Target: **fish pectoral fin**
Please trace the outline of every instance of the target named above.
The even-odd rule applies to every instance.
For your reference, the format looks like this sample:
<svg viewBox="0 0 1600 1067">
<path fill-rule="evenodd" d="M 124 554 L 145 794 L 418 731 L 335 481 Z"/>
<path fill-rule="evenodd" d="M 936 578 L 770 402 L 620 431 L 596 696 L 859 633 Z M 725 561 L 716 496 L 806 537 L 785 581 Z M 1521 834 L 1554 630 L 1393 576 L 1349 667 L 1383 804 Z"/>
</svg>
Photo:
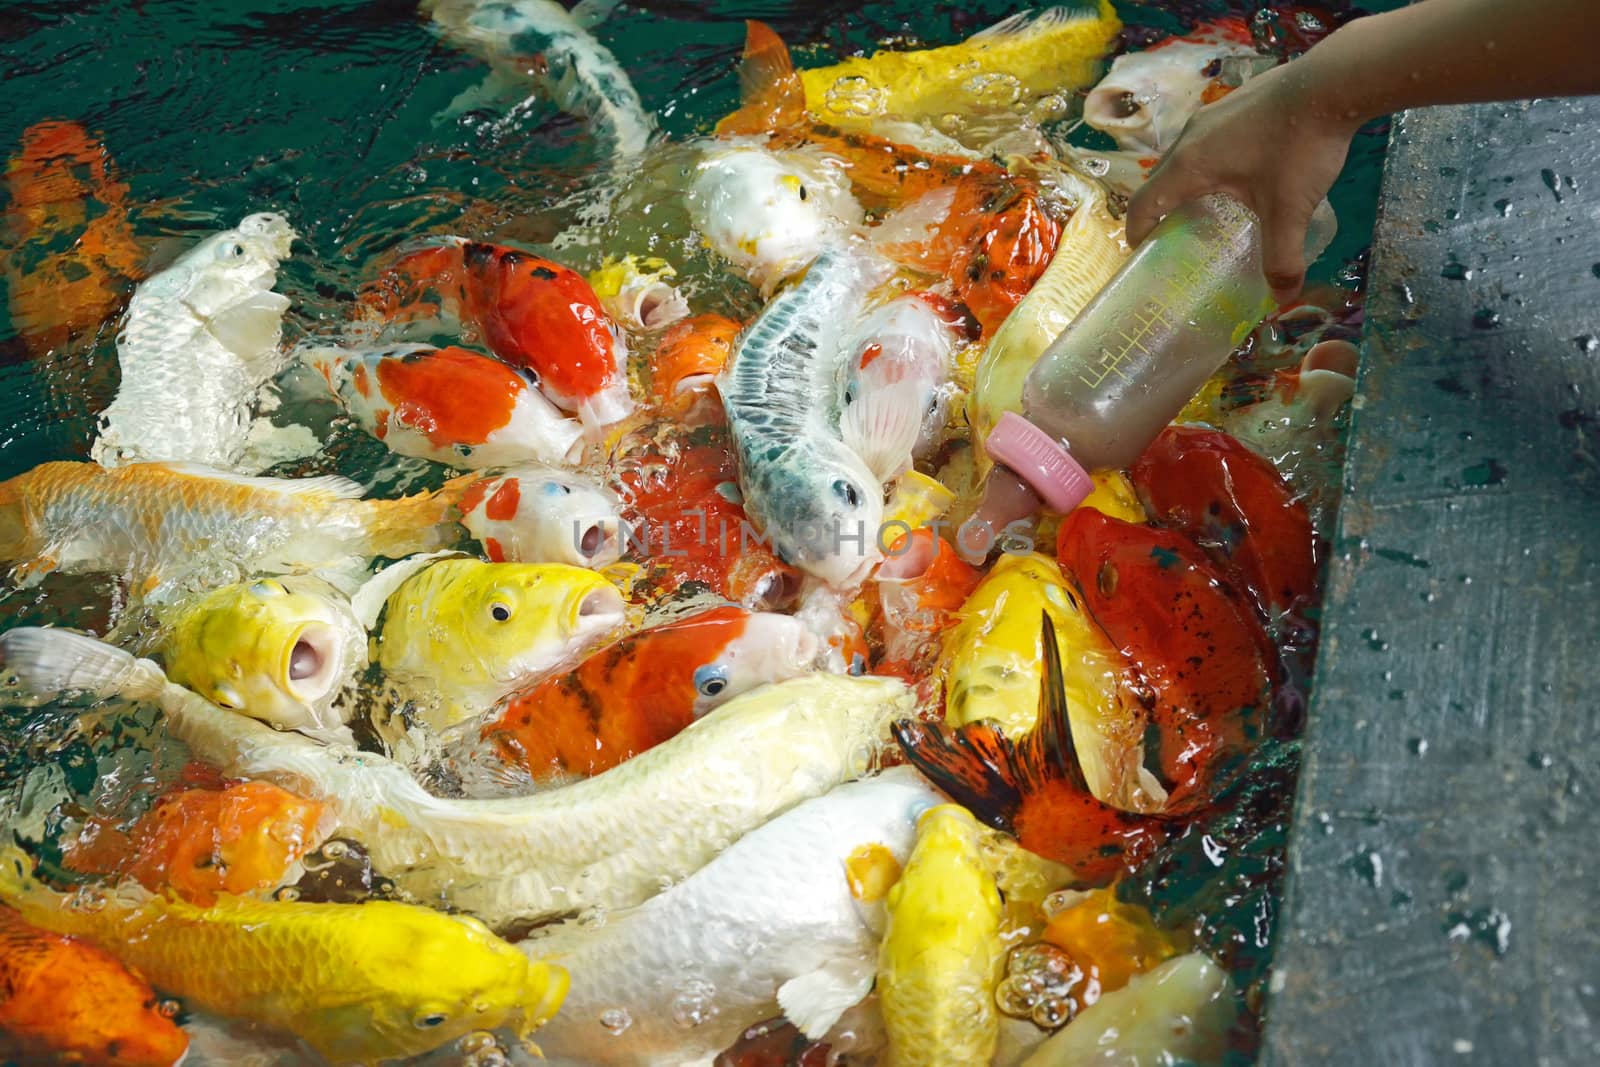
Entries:
<svg viewBox="0 0 1600 1067">
<path fill-rule="evenodd" d="M 571 18 L 582 28 L 591 30 L 602 22 L 619 6 L 620 0 L 581 0 L 567 12 Z"/>
<path fill-rule="evenodd" d="M 778 989 L 778 1001 L 786 1018 L 802 1031 L 808 1039 L 819 1040 L 836 1024 L 845 1011 L 861 1001 L 871 989 L 875 976 L 875 968 L 870 962 L 859 959 L 844 958 L 831 961 L 814 971 L 791 979 Z"/>
<path fill-rule="evenodd" d="M 245 361 L 253 373 L 260 377 L 269 377 L 279 369 L 280 359 L 278 349 L 281 336 L 282 317 L 289 305 L 288 298 L 273 291 L 261 291 L 231 305 L 207 320 L 207 331 L 223 346 Z"/>
<path fill-rule="evenodd" d="M 528 98 L 535 87 L 530 78 L 518 75 L 509 69 L 496 65 L 483 81 L 464 90 L 455 96 L 445 108 L 433 116 L 432 122 L 434 126 L 453 124 L 463 116 L 478 111 L 502 112 Z"/>
<path fill-rule="evenodd" d="M 892 481 L 910 467 L 913 450 L 921 433 L 925 406 L 922 383 L 913 377 L 865 391 L 844 408 L 840 423 L 840 434 L 846 445 L 853 449 L 880 482 Z"/>
</svg>

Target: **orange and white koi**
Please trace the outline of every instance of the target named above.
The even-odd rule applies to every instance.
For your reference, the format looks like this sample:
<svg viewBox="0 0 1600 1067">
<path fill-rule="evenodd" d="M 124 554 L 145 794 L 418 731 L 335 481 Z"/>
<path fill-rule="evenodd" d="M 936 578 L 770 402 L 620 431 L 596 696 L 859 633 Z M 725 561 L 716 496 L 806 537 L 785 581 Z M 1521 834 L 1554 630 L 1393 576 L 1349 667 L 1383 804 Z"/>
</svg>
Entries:
<svg viewBox="0 0 1600 1067">
<path fill-rule="evenodd" d="M 525 465 L 476 480 L 464 490 L 458 504 L 460 521 L 479 542 L 491 562 L 563 563 L 575 566 L 602 567 L 620 558 L 625 536 L 618 498 L 611 490 L 582 474 Z"/>
<path fill-rule="evenodd" d="M 155 893 L 170 889 L 186 901 L 203 906 L 213 905 L 219 893 L 242 895 L 270 890 L 280 884 L 292 865 L 321 843 L 317 828 L 325 808 L 317 801 L 304 799 L 267 782 L 240 782 L 219 790 L 200 788 L 186 789 L 164 796 L 125 833 L 103 818 L 92 819 L 78 838 L 66 847 L 64 861 L 67 868 L 84 873 L 131 878 Z"/>
<path fill-rule="evenodd" d="M 890 673 L 904 677 L 923 677 L 932 668 L 941 648 L 940 636 L 959 621 L 959 612 L 982 579 L 982 573 L 961 559 L 955 548 L 929 527 L 921 527 L 893 542 L 873 577 L 880 613 L 878 618 L 883 656 L 875 673 Z"/>
<path fill-rule="evenodd" d="M 106 951 L 80 940 L 34 927 L 10 907 L 0 907 L 0 1060 L 23 1063 L 71 1063 L 95 1067 L 172 1067 L 185 1057 L 189 1039 L 173 1021 L 150 986 Z"/>
<path fill-rule="evenodd" d="M 493 353 L 509 363 L 533 371 L 544 396 L 562 410 L 576 413 L 588 431 L 595 433 L 629 415 L 634 407 L 625 372 L 626 345 L 620 330 L 607 317 L 592 287 L 582 275 L 554 261 L 515 248 L 456 238 L 406 254 L 363 294 L 363 304 L 380 319 L 434 317 L 443 310 L 474 330 Z"/>
<path fill-rule="evenodd" d="M 436 348 L 415 343 L 354 348 L 315 346 L 299 349 L 299 359 L 319 372 L 342 407 L 361 428 L 381 440 L 395 453 L 467 468 L 502 466 L 529 461 L 563 463 L 575 460 L 582 452 L 582 427 L 551 404 L 522 373 L 493 358 L 458 347 Z"/>
<path fill-rule="evenodd" d="M 49 573 L 122 573 L 144 583 L 147 591 L 183 577 L 191 569 L 232 565 L 244 576 L 263 573 L 323 572 L 329 578 L 380 555 L 395 558 L 438 549 L 453 541 L 452 493 L 419 494 L 396 500 L 362 500 L 363 486 L 338 476 L 294 480 L 243 476 L 183 464 L 135 464 L 110 470 L 93 463 L 48 462 L 0 484 L 0 560 L 20 563 L 13 577 L 31 584 Z"/>
<path fill-rule="evenodd" d="M 483 730 L 505 760 L 524 767 L 539 781 L 598 774 L 672 737 L 695 720 L 746 690 L 806 674 L 818 655 L 818 640 L 792 616 L 750 612 L 728 605 L 634 634 L 592 655 L 571 672 L 513 696 L 499 719 Z"/>
<path fill-rule="evenodd" d="M 1085 123 L 1113 137 L 1122 149 L 1161 155 L 1170 148 L 1195 112 L 1202 106 L 1219 98 L 1254 71 L 1254 60 L 1270 66 L 1273 60 L 1260 55 L 1249 27 L 1242 18 L 1227 17 L 1208 23 L 1189 35 L 1165 39 L 1140 52 L 1119 56 L 1085 100 L 1083 115 Z"/>
<path fill-rule="evenodd" d="M 90 335 L 115 316 L 134 284 L 143 274 L 143 253 L 134 238 L 126 204 L 128 187 L 118 180 L 105 146 L 77 122 L 49 120 L 30 125 L 3 175 L 8 205 L 0 224 L 0 274 L 4 275 L 11 322 L 31 357 L 39 358 L 75 338 Z"/>
</svg>

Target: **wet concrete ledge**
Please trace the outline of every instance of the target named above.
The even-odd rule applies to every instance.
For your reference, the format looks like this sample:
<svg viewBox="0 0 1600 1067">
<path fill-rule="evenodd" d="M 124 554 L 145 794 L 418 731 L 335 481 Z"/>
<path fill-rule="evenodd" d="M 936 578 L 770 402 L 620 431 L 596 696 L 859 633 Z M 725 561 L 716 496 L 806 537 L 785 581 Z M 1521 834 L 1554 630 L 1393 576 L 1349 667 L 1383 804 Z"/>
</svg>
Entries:
<svg viewBox="0 0 1600 1067">
<path fill-rule="evenodd" d="M 1600 1063 L 1600 683 L 1600 105 L 1600 99 L 1426 110 L 1398 118 L 1385 171 L 1370 283 L 1364 361 L 1333 556 L 1300 794 L 1290 842 L 1290 877 L 1269 1007 L 1263 1063 L 1513 1067 Z"/>
</svg>

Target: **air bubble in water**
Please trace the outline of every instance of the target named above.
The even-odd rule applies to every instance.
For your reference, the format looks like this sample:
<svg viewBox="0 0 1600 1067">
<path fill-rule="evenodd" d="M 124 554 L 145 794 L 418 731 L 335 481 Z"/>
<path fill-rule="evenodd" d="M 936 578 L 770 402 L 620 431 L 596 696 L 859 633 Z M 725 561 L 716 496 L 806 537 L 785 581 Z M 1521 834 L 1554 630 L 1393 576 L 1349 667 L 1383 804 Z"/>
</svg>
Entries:
<svg viewBox="0 0 1600 1067">
<path fill-rule="evenodd" d="M 718 1010 L 714 1001 L 716 990 L 713 984 L 702 979 L 690 978 L 681 984 L 671 1006 L 672 1018 L 677 1025 L 685 1029 L 690 1029 L 707 1023 L 717 1015 Z"/>
<path fill-rule="evenodd" d="M 630 1013 L 625 1008 L 611 1008 L 601 1014 L 600 1019 L 601 1024 L 612 1036 L 621 1036 L 631 1025 L 633 1020 Z"/>
</svg>

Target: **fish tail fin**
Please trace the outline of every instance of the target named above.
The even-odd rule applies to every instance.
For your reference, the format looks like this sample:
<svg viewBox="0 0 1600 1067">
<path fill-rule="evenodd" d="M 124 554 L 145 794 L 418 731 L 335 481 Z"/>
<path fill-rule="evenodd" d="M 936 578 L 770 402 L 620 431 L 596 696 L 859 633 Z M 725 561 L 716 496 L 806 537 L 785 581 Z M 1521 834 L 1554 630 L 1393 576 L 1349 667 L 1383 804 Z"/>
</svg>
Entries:
<svg viewBox="0 0 1600 1067">
<path fill-rule="evenodd" d="M 168 681 L 156 665 L 87 635 L 56 628 L 18 627 L 0 634 L 0 665 L 15 687 L 31 698 L 47 701 L 68 693 L 87 693 L 102 697 L 117 696 L 133 700 L 153 700 L 159 697 Z"/>
<path fill-rule="evenodd" d="M 436 551 L 455 543 L 461 533 L 456 521 L 457 508 L 463 489 L 448 482 L 446 487 L 434 492 L 423 492 L 392 500 L 367 500 L 355 502 L 354 506 L 367 509 L 366 524 L 372 554 L 397 559 L 416 554 Z"/>
<path fill-rule="evenodd" d="M 787 46 L 771 26 L 757 20 L 747 20 L 747 37 L 739 71 L 742 106 L 717 124 L 718 135 L 763 133 L 798 125 L 804 117 L 806 106 L 804 84 L 794 68 Z"/>
<path fill-rule="evenodd" d="M 1091 796 L 1073 740 L 1054 627 L 1047 613 L 1043 618 L 1044 673 L 1037 726 L 1026 736 L 1014 744 L 997 725 L 983 720 L 955 728 L 903 719 L 891 729 L 908 758 L 931 782 L 992 827 L 1011 832 L 1024 799 L 1051 781 L 1063 780 Z"/>
<path fill-rule="evenodd" d="M 913 450 L 921 433 L 926 404 L 922 380 L 911 377 L 862 391 L 843 411 L 840 423 L 841 436 L 846 445 L 853 449 L 881 482 L 891 481 L 910 468 Z"/>
</svg>

